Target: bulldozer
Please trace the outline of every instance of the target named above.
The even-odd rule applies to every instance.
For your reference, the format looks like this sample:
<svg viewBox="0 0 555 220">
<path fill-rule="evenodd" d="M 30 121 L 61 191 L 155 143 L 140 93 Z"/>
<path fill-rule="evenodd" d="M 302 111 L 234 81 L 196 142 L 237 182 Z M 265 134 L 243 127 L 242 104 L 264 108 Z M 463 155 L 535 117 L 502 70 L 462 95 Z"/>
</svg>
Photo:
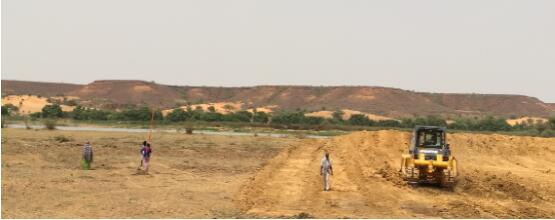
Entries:
<svg viewBox="0 0 555 220">
<path fill-rule="evenodd" d="M 422 183 L 438 185 L 444 187 L 453 187 L 457 176 L 457 162 L 454 156 L 451 155 L 450 145 L 447 143 L 446 134 L 446 128 L 433 126 L 416 126 L 413 131 L 410 145 L 408 150 L 408 154 L 403 154 L 402 159 L 400 172 L 404 180 L 412 184 L 420 184 Z"/>
</svg>

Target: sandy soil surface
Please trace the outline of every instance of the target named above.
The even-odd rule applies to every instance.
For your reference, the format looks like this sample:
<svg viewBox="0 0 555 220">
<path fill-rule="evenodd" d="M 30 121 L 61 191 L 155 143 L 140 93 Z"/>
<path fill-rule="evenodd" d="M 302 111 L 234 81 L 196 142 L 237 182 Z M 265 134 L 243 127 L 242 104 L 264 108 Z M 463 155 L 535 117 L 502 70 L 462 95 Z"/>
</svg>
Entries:
<svg viewBox="0 0 555 220">
<path fill-rule="evenodd" d="M 197 104 L 191 105 L 192 110 L 200 108 L 204 109 L 202 110 L 207 112 L 209 107 L 214 107 L 214 110 L 219 113 L 223 114 L 227 114 L 241 110 L 243 103 L 237 102 L 220 102 L 218 103 Z M 166 115 L 173 111 L 175 109 L 166 109 L 168 110 L 163 110 L 161 114 Z M 189 106 L 182 106 L 178 108 L 180 108 L 186 111 L 188 107 Z"/>
<path fill-rule="evenodd" d="M 555 173 L 554 169 L 555 139 L 473 134 L 454 134 L 448 136 L 454 154 L 458 159 L 460 167 L 460 175 L 456 186 L 452 189 L 445 189 L 432 186 L 410 186 L 403 182 L 398 173 L 400 165 L 400 155 L 407 149 L 410 133 L 395 131 L 377 131 L 356 133 L 327 140 L 311 140 L 297 146 L 286 149 L 270 161 L 266 167 L 241 189 L 236 200 L 247 213 L 262 217 L 303 216 L 310 216 L 320 218 L 502 218 L 552 218 L 555 214 Z M 331 179 L 331 191 L 327 192 L 322 191 L 322 184 L 318 168 L 325 149 L 331 153 L 335 174 Z"/>
<path fill-rule="evenodd" d="M 238 190 L 268 159 L 273 157 L 284 147 L 296 145 L 297 139 L 261 137 L 186 135 L 163 133 L 156 133 L 153 139 L 153 152 L 150 175 L 141 175 L 136 171 L 140 161 L 139 146 L 146 134 L 111 132 L 81 132 L 10 129 L 2 129 L 2 217 L 7 218 L 215 218 L 249 217 L 233 202 L 233 197 Z M 80 159 L 82 145 L 87 140 L 91 140 L 94 150 L 93 170 L 80 170 Z M 69 138 L 69 141 L 61 143 L 55 138 Z"/>
<path fill-rule="evenodd" d="M 14 129 L 2 129 L 2 217 L 9 218 L 226 218 L 244 217 L 393 218 L 552 218 L 555 214 L 555 143 L 555 138 L 542 138 L 461 133 L 448 135 L 448 140 L 459 162 L 460 172 L 456 186 L 450 190 L 433 186 L 411 186 L 402 181 L 399 175 L 400 156 L 408 146 L 410 133 L 388 130 L 355 133 L 324 140 L 259 137 L 243 137 L 167 134 L 161 133 L 154 137 L 154 150 L 150 175 L 137 174 L 139 144 L 146 134 L 124 133 L 41 131 Z M 334 166 L 335 175 L 331 177 L 331 191 L 323 193 L 319 165 L 324 150 L 329 150 Z M 86 140 L 91 140 L 95 150 L 94 170 L 79 170 L 79 161 L 82 144 Z M 58 143 L 61 136 L 68 138 L 68 142 Z"/>
<path fill-rule="evenodd" d="M 506 120 L 508 124 L 509 124 L 512 126 L 519 124 L 525 123 L 532 122 L 532 124 L 539 122 L 543 123 L 549 120 L 545 118 L 535 117 L 520 117 L 522 118 L 512 119 L 508 119 Z"/>
<path fill-rule="evenodd" d="M 47 98 L 34 96 L 22 95 L 12 95 L 4 97 L 1 101 L 2 105 L 11 104 L 19 108 L 19 114 L 28 114 L 37 112 L 41 112 L 44 106 L 50 104 L 47 100 Z M 71 111 L 75 108 L 71 106 L 60 105 L 63 111 Z"/>
<path fill-rule="evenodd" d="M 392 118 L 384 116 L 374 114 L 366 113 L 354 110 L 347 109 L 343 109 L 343 117 L 342 115 L 343 120 L 347 120 L 354 114 L 361 114 L 366 115 L 369 119 L 377 121 L 386 120 L 397 120 Z M 319 111 L 307 113 L 306 112 L 305 116 L 319 117 L 326 118 L 332 118 L 333 116 L 333 111 L 327 111 L 323 110 L 325 111 Z"/>
</svg>

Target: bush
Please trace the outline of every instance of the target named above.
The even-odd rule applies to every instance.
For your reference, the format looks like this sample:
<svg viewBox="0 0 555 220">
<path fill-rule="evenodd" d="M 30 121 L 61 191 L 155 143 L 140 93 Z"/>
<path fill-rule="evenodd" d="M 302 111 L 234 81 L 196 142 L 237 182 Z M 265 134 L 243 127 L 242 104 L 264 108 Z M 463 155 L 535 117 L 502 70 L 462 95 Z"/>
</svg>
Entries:
<svg viewBox="0 0 555 220">
<path fill-rule="evenodd" d="M 8 116 L 12 115 L 20 110 L 20 109 L 12 104 L 9 103 L 2 106 L 1 107 L 1 115 L 4 116 Z"/>
<path fill-rule="evenodd" d="M 375 121 L 369 119 L 366 115 L 362 114 L 354 114 L 348 119 L 348 123 L 351 125 L 362 126 L 373 126 L 375 123 Z"/>
<path fill-rule="evenodd" d="M 111 117 L 109 117 L 112 113 L 107 111 L 95 109 L 85 108 L 80 106 L 76 106 L 71 113 L 72 118 L 76 119 L 77 120 L 107 120 Z"/>
<path fill-rule="evenodd" d="M 336 111 L 332 113 L 332 118 L 335 120 L 340 122 L 344 120 L 343 119 L 344 112 L 340 110 Z"/>
<path fill-rule="evenodd" d="M 554 117 L 550 117 L 548 120 L 549 125 L 552 130 L 555 130 L 555 115 Z"/>
<path fill-rule="evenodd" d="M 59 104 L 53 104 L 51 105 L 45 105 L 42 109 L 42 117 L 51 118 L 60 118 L 63 116 L 63 112 Z"/>
<path fill-rule="evenodd" d="M 549 129 L 548 130 L 544 130 L 541 134 L 542 137 L 555 137 L 555 130 Z"/>
<path fill-rule="evenodd" d="M 48 119 L 43 122 L 43 123 L 46 129 L 49 130 L 55 130 L 57 125 L 57 121 L 53 119 Z"/>
<path fill-rule="evenodd" d="M 77 106 L 78 104 L 76 100 L 72 99 L 73 100 L 64 100 L 64 104 L 70 106 Z"/>
<path fill-rule="evenodd" d="M 380 120 L 382 121 L 377 121 L 376 124 L 377 126 L 384 127 L 401 127 L 401 123 L 399 121 L 395 120 Z"/>
<path fill-rule="evenodd" d="M 317 117 L 309 116 L 310 117 L 306 117 L 304 118 L 304 122 L 305 124 L 314 125 L 319 125 L 324 124 L 322 123 L 326 120 L 325 119 L 321 117 Z"/>
<path fill-rule="evenodd" d="M 303 123 L 304 119 L 305 119 L 304 112 L 300 112 L 299 111 L 295 112 L 279 112 L 274 116 L 272 117 L 272 121 L 273 123 L 289 125 L 292 124 L 299 124 Z"/>
<path fill-rule="evenodd" d="M 293 218 L 300 219 L 305 219 L 314 218 L 313 216 L 308 213 L 304 212 L 302 212 L 298 214 L 293 216 Z"/>
<path fill-rule="evenodd" d="M 265 112 L 255 112 L 253 117 L 253 121 L 259 123 L 268 123 L 269 119 L 268 113 L 267 115 Z"/>
<path fill-rule="evenodd" d="M 455 122 L 447 126 L 451 129 L 463 130 L 486 131 L 508 131 L 518 129 L 523 129 L 527 127 L 523 125 L 518 125 L 519 127 L 512 127 L 507 123 L 505 119 L 501 118 L 497 118 L 490 116 L 487 117 L 482 119 L 476 120 L 478 119 L 463 118 L 455 119 Z"/>
<path fill-rule="evenodd" d="M 179 122 L 184 121 L 188 118 L 188 114 L 183 109 L 179 108 L 175 109 L 173 111 L 166 115 L 166 119 L 169 121 L 174 122 Z"/>
<path fill-rule="evenodd" d="M 223 114 L 215 112 L 209 111 L 210 112 L 203 113 L 200 118 L 202 121 L 213 122 L 218 121 L 222 121 L 223 118 Z"/>
<path fill-rule="evenodd" d="M 62 135 L 59 136 L 54 137 L 54 139 L 60 143 L 68 142 L 72 139 L 66 137 Z"/>
</svg>

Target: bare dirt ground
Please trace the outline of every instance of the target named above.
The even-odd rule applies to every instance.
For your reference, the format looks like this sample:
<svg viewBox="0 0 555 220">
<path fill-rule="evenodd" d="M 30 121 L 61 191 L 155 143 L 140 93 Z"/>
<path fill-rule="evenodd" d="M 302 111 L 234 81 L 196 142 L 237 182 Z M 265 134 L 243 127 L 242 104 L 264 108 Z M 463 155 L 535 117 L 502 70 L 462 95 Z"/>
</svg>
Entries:
<svg viewBox="0 0 555 220">
<path fill-rule="evenodd" d="M 405 151 L 408 145 L 410 133 L 395 131 L 377 131 L 375 132 L 361 132 L 326 140 L 310 140 L 298 146 L 286 149 L 268 163 L 269 164 L 238 192 L 237 201 L 248 214 L 264 217 L 271 216 L 275 217 L 294 216 L 310 216 L 320 218 L 510 218 L 553 218 L 555 214 L 555 175 L 554 171 L 555 139 L 473 134 L 453 134 L 448 137 L 461 168 L 458 184 L 452 189 L 444 189 L 431 186 L 409 186 L 403 182 L 397 172 L 400 165 L 400 154 Z M 330 151 L 335 173 L 331 178 L 331 191 L 323 192 L 318 168 L 324 150 Z"/>
<path fill-rule="evenodd" d="M 447 137 L 459 162 L 460 174 L 457 185 L 452 189 L 444 189 L 431 186 L 408 186 L 399 177 L 400 156 L 408 146 L 410 133 L 386 130 L 371 132 L 360 132 L 324 140 L 259 137 L 211 136 L 155 133 L 151 175 L 137 175 L 136 169 L 139 162 L 139 145 L 145 134 L 92 132 L 34 131 L 30 130 L 2 129 L 2 217 L 7 218 L 243 218 L 256 217 L 391 218 L 553 218 L 555 214 L 555 143 L 555 138 L 543 138 L 457 133 Z M 331 191 L 323 193 L 319 165 L 324 150 L 330 151 L 335 173 L 331 180 Z M 93 143 L 95 154 L 94 170 L 79 170 L 79 161 L 82 144 L 87 139 Z M 71 139 L 61 144 L 54 139 L 59 135 Z"/>
<path fill-rule="evenodd" d="M 222 136 L 213 136 L 155 133 L 153 139 L 153 152 L 150 175 L 138 175 L 137 170 L 140 160 L 140 145 L 146 134 L 106 132 L 77 132 L 11 129 L 2 129 L 2 217 L 7 218 L 215 218 L 248 217 L 233 203 L 233 197 L 242 184 L 258 170 L 268 159 L 273 157 L 284 147 L 295 145 L 297 139 L 283 138 Z M 93 166 L 94 170 L 80 170 L 80 157 L 83 143 L 87 140 L 92 142 L 95 154 Z M 61 144 L 54 138 L 62 136 L 70 140 Z"/>
</svg>

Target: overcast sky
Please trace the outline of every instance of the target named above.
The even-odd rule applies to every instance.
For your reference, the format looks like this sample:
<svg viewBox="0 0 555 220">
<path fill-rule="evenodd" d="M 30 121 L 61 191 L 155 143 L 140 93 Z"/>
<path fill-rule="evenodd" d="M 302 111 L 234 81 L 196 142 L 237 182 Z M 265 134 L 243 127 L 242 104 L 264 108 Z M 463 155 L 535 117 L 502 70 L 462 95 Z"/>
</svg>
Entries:
<svg viewBox="0 0 555 220">
<path fill-rule="evenodd" d="M 139 79 L 174 85 L 240 86 L 263 85 L 359 85 L 382 86 L 429 92 L 463 92 L 520 94 L 534 96 L 548 102 L 555 102 L 555 1 L 483 1 L 411 1 L 357 1 L 291 0 L 262 1 L 200 0 L 193 1 L 175 0 L 3 0 L 2 8 L 2 79 L 82 83 L 88 83 L 98 79 Z"/>
</svg>

